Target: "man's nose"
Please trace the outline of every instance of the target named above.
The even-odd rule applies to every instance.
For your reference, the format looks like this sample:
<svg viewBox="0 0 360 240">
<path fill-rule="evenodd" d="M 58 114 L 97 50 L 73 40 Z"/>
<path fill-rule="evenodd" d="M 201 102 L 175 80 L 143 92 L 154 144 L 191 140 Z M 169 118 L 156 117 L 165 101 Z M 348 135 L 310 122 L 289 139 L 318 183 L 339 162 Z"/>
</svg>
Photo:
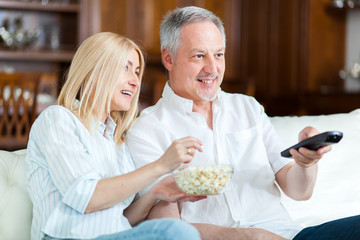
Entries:
<svg viewBox="0 0 360 240">
<path fill-rule="evenodd" d="M 217 73 L 217 69 L 216 60 L 214 57 L 208 57 L 206 60 L 204 68 L 204 71 L 209 74 L 213 74 Z"/>
</svg>

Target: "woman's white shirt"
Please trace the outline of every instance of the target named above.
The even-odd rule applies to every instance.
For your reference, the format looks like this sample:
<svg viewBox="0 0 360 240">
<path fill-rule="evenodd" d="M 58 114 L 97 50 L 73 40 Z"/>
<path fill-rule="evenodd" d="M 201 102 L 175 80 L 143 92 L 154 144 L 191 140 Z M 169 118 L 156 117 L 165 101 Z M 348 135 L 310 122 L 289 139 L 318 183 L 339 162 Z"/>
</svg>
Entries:
<svg viewBox="0 0 360 240">
<path fill-rule="evenodd" d="M 116 125 L 109 116 L 104 124 L 94 120 L 93 129 L 91 133 L 70 110 L 60 106 L 53 106 L 46 109 L 33 124 L 27 149 L 26 166 L 28 192 L 33 203 L 33 218 L 31 234 L 31 239 L 40 239 L 45 234 L 59 238 L 93 238 L 97 236 L 122 231 L 132 227 L 124 216 L 123 211 L 133 202 L 134 196 L 110 208 L 86 214 L 84 212 L 94 192 L 96 185 L 100 179 L 123 174 L 136 170 L 125 143 L 116 148 L 113 136 Z"/>
</svg>

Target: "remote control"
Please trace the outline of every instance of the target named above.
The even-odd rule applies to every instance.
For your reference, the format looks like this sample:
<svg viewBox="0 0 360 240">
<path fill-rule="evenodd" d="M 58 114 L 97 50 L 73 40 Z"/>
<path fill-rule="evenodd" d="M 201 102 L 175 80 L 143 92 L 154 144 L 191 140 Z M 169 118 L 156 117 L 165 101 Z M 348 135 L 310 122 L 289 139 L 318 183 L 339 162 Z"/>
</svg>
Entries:
<svg viewBox="0 0 360 240">
<path fill-rule="evenodd" d="M 338 131 L 327 131 L 304 140 L 292 146 L 281 152 L 281 156 L 284 157 L 292 157 L 290 153 L 290 149 L 294 149 L 298 150 L 300 147 L 304 147 L 311 150 L 316 150 L 320 148 L 321 147 L 337 143 L 342 139 L 343 135 L 343 133 Z"/>
</svg>

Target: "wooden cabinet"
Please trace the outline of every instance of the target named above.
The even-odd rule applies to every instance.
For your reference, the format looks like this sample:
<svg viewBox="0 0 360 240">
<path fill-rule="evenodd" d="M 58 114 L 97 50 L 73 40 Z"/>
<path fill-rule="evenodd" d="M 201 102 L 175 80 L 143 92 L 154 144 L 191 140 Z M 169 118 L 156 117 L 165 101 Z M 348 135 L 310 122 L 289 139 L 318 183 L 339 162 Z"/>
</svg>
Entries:
<svg viewBox="0 0 360 240">
<path fill-rule="evenodd" d="M 0 1 L 0 22 L 3 18 L 2 13 L 21 12 L 34 15 L 44 19 L 52 19 L 60 28 L 59 48 L 55 51 L 48 48 L 14 50 L 0 49 L 0 69 L 4 64 L 13 66 L 17 71 L 33 70 L 47 72 L 57 72 L 59 76 L 63 74 L 71 60 L 77 45 L 88 36 L 96 32 L 107 31 L 115 32 L 131 38 L 143 48 L 146 56 L 146 69 L 141 90 L 141 103 L 145 106 L 155 103 L 161 95 L 162 89 L 167 77 L 161 64 L 159 30 L 163 16 L 169 11 L 179 7 L 193 5 L 205 8 L 213 12 L 223 20 L 227 37 L 226 62 L 226 71 L 222 88 L 229 92 L 245 92 L 249 85 L 255 85 L 254 96 L 265 106 L 266 112 L 270 115 L 304 114 L 308 113 L 319 114 L 324 113 L 320 104 L 316 107 L 317 102 L 309 103 L 309 95 L 319 102 L 330 94 L 336 95 L 340 99 L 352 100 L 334 92 L 343 92 L 344 83 L 337 72 L 344 67 L 346 16 L 344 11 L 334 12 L 328 9 L 329 0 L 229 0 L 223 1 L 213 0 L 72 0 L 63 6 L 60 0 L 51 0 L 45 5 L 41 4 L 41 0 L 25 1 Z"/>
<path fill-rule="evenodd" d="M 254 96 L 265 106 L 268 115 L 281 115 L 315 113 L 319 114 L 323 113 L 321 106 L 315 110 L 314 105 L 310 106 L 306 96 L 318 95 L 319 99 L 328 93 L 339 92 L 343 91 L 344 83 L 337 72 L 344 67 L 346 18 L 344 12 L 338 12 L 334 15 L 329 9 L 329 0 L 229 0 L 225 1 L 211 0 L 204 1 L 196 0 L 102 0 L 97 2 L 98 7 L 94 15 L 98 17 L 98 31 L 113 31 L 127 36 L 138 42 L 144 49 L 146 53 L 147 65 L 142 87 L 142 100 L 148 104 L 155 103 L 160 96 L 162 87 L 166 80 L 166 76 L 161 65 L 160 52 L 159 27 L 163 16 L 169 11 L 181 6 L 194 5 L 205 8 L 213 12 L 223 20 L 227 36 L 226 63 L 226 70 L 222 89 L 231 92 L 243 92 L 253 83 L 255 90 Z"/>
<path fill-rule="evenodd" d="M 345 41 L 345 14 L 334 15 L 328 12 L 327 8 L 329 0 L 288 0 L 284 1 L 268 0 L 242 0 L 241 19 L 241 41 L 247 42 L 242 46 L 247 51 L 241 51 L 240 55 L 243 60 L 240 64 L 246 64 L 243 75 L 248 78 L 254 79 L 256 86 L 256 98 L 264 104 L 266 111 L 270 115 L 306 114 L 309 107 L 305 97 L 309 94 L 323 93 L 343 89 L 343 81 L 337 72 L 344 67 Z M 319 108 L 317 114 L 323 113 Z"/>
<path fill-rule="evenodd" d="M 70 0 L 66 1 L 56 0 L 18 1 L 0 0 L 0 18 L 2 30 L 6 30 L 17 44 L 6 44 L 3 34 L 0 50 L 0 71 L 29 72 L 37 72 L 55 75 L 56 86 L 61 86 L 61 81 L 62 77 L 73 57 L 75 50 L 79 43 L 88 36 L 87 29 L 81 27 L 82 23 L 86 17 L 86 0 Z M 29 36 L 31 33 L 35 40 L 30 44 L 26 44 L 26 38 L 23 36 Z M 23 40 L 16 40 L 18 36 L 23 37 Z"/>
</svg>

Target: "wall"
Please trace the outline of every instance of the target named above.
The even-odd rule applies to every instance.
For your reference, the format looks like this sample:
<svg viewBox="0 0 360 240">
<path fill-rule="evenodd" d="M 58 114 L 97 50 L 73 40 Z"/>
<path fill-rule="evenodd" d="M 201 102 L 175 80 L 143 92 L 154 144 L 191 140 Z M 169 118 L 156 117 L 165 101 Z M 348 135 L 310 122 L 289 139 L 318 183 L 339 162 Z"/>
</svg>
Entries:
<svg viewBox="0 0 360 240">
<path fill-rule="evenodd" d="M 360 62 L 360 9 L 355 9 L 357 10 L 352 10 L 347 13 L 346 36 L 346 49 L 345 68 L 348 69 L 355 62 Z M 345 83 L 345 90 L 348 92 L 360 92 L 360 79 L 354 79 L 350 77 L 347 77 Z"/>
</svg>

